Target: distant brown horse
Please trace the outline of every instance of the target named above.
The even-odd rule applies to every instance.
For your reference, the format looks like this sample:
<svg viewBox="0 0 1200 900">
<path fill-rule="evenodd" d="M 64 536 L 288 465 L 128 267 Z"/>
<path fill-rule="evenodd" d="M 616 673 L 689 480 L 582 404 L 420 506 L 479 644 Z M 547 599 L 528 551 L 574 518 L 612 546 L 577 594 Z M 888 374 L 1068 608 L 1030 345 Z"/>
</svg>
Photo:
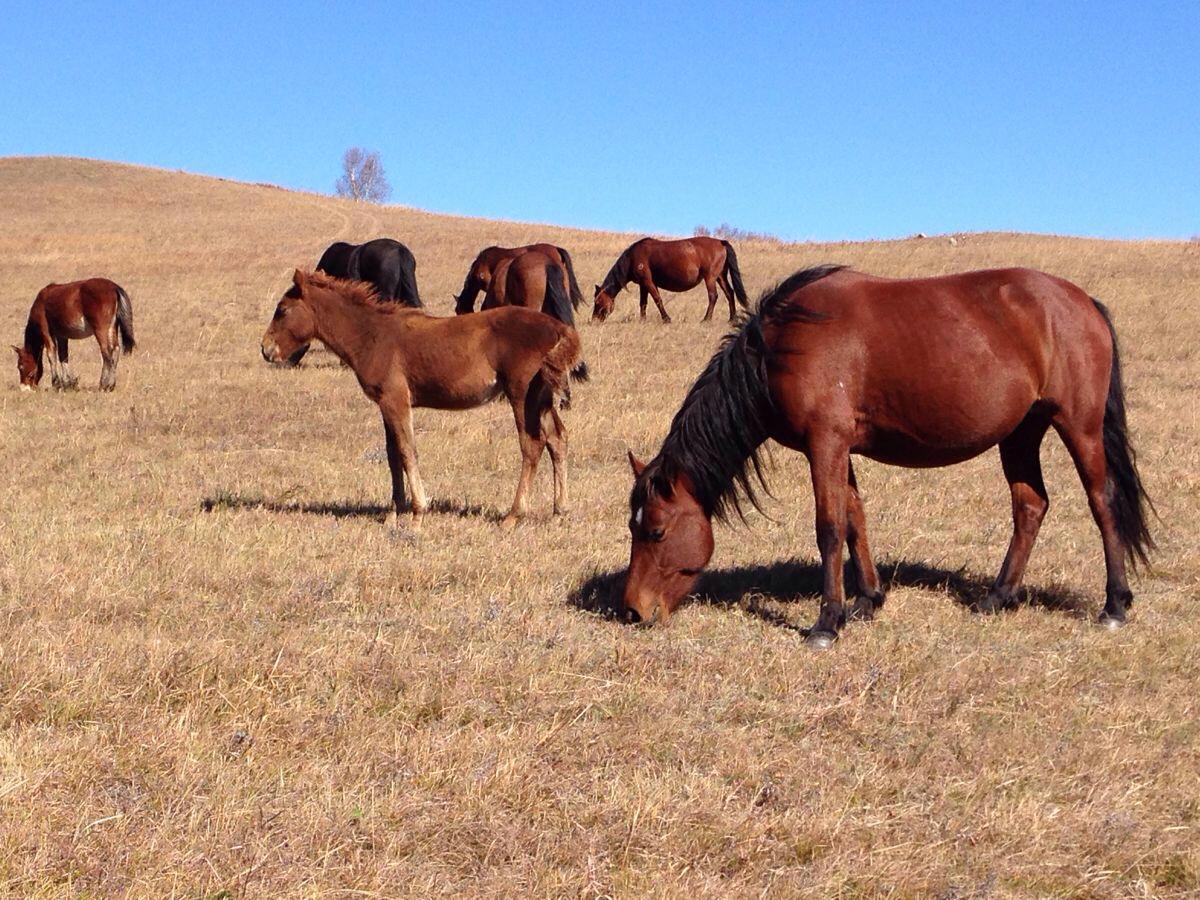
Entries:
<svg viewBox="0 0 1200 900">
<path fill-rule="evenodd" d="M 929 468 L 963 462 L 997 445 L 1011 492 L 1014 532 L 999 575 L 981 609 L 991 611 L 1013 604 L 1048 502 L 1038 455 L 1046 430 L 1054 427 L 1074 460 L 1103 540 L 1107 579 L 1102 624 L 1119 627 L 1133 598 L 1126 578 L 1126 561 L 1145 560 L 1153 544 L 1147 524 L 1147 499 L 1129 443 L 1116 334 L 1106 309 L 1070 282 L 1027 269 L 994 270 L 912 280 L 878 278 L 836 267 L 820 267 L 795 273 L 759 302 L 756 313 L 729 336 L 688 393 L 657 456 L 645 466 L 629 454 L 636 480 L 630 498 L 631 561 L 623 600 L 630 619 L 666 618 L 692 588 L 713 551 L 712 517 L 740 511 L 738 489 L 757 506 L 752 479 L 762 477 L 760 447 L 768 438 L 808 456 L 815 498 L 816 530 L 824 577 L 820 614 L 807 639 L 816 647 L 830 646 L 846 620 L 841 551 L 848 542 L 860 594 L 849 617 L 869 619 L 884 602 L 883 588 L 868 549 L 864 511 L 850 458 L 855 453 L 892 465 Z"/>
<path fill-rule="evenodd" d="M 419 527 L 428 504 L 418 469 L 412 422 L 412 408 L 463 409 L 475 408 L 503 394 L 512 406 L 522 455 L 522 468 L 513 505 L 501 525 L 510 528 L 527 510 L 526 496 L 544 449 L 548 450 L 554 471 L 554 514 L 566 512 L 567 432 L 552 399 L 565 393 L 570 370 L 580 358 L 581 345 L 577 331 L 545 314 L 512 306 L 463 317 L 441 318 L 379 300 L 369 284 L 296 271 L 291 288 L 282 297 L 260 344 L 263 357 L 274 364 L 286 361 L 299 346 L 318 338 L 353 369 L 365 394 L 378 405 L 383 416 L 394 508 L 388 522 L 395 525 L 404 505 L 404 476 L 410 480 L 413 527 Z"/>
<path fill-rule="evenodd" d="M 613 265 L 602 284 L 595 286 L 594 320 L 604 321 L 613 311 L 616 297 L 630 281 L 640 287 L 640 315 L 643 320 L 646 316 L 647 296 L 652 296 L 664 322 L 671 322 L 659 292 L 660 288 L 675 292 L 690 290 L 703 281 L 710 301 L 703 321 L 711 320 L 717 301 L 717 284 L 721 287 L 729 306 L 729 318 L 732 323 L 736 317 L 735 299 L 744 307 L 748 301 L 733 246 L 727 241 L 709 237 L 694 237 L 686 239 L 667 241 L 644 237 L 626 249 Z"/>
<path fill-rule="evenodd" d="M 115 388 L 117 365 L 121 351 L 128 355 L 134 350 L 133 315 L 130 299 L 124 289 L 108 279 L 95 278 L 66 284 L 50 284 L 40 291 L 31 308 L 25 330 L 23 346 L 12 345 L 16 353 L 21 390 L 34 390 L 43 376 L 43 349 L 51 372 L 53 388 L 73 389 L 79 381 L 71 372 L 69 364 L 69 340 L 95 336 L 103 361 L 100 389 L 108 392 Z"/>
<path fill-rule="evenodd" d="M 563 295 L 569 297 L 568 280 L 562 265 L 539 251 L 529 251 L 519 256 L 504 260 L 496 267 L 493 278 L 480 309 L 489 309 L 504 305 L 521 306 L 532 309 L 541 309 L 546 299 L 548 289 L 560 291 Z"/>
<path fill-rule="evenodd" d="M 497 268 L 528 252 L 537 252 L 563 267 L 568 280 L 569 295 L 573 307 L 577 309 L 582 301 L 582 295 L 577 282 L 571 257 L 567 249 L 546 243 L 539 243 L 513 248 L 491 246 L 480 252 L 469 269 L 460 294 L 454 298 L 456 303 L 456 313 L 461 314 L 472 312 L 479 291 L 488 292 L 494 283 Z M 492 305 L 503 305 L 502 295 L 500 301 Z"/>
</svg>

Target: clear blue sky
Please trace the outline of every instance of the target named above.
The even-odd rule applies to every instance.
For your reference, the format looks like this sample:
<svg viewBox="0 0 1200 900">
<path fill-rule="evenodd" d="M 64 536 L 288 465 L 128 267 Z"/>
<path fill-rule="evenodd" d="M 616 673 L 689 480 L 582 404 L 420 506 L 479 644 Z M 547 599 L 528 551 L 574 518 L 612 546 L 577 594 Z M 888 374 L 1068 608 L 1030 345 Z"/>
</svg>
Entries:
<svg viewBox="0 0 1200 900">
<path fill-rule="evenodd" d="M 726 222 L 791 238 L 858 238 L 968 230 L 1006 229 L 1124 237 L 1186 237 L 1200 233 L 1200 3 L 1172 3 L 737 3 L 696 1 L 691 3 L 413 4 L 5 3 L 0 30 L 0 155 L 66 154 L 138 163 L 331 192 L 341 152 L 352 143 L 379 150 L 393 186 L 393 201 L 446 212 L 651 232 L 690 233 L 694 225 Z"/>
</svg>

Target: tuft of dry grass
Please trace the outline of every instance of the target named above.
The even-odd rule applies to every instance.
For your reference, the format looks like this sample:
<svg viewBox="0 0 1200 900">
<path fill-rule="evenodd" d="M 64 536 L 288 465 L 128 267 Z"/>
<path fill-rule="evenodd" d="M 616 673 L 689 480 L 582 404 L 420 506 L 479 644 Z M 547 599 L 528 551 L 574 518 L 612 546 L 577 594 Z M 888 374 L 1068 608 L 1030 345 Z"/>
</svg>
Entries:
<svg viewBox="0 0 1200 900">
<path fill-rule="evenodd" d="M 594 379 L 574 392 L 570 518 L 550 521 L 549 471 L 538 474 L 531 521 L 508 536 L 495 527 L 516 480 L 518 455 L 507 409 L 416 413 L 422 470 L 436 508 L 419 540 L 394 540 L 381 525 L 389 491 L 377 411 L 330 354 L 314 353 L 300 371 L 272 370 L 258 358 L 258 339 L 294 265 L 310 266 L 328 242 L 394 235 L 415 251 L 422 294 L 433 311 L 448 315 L 466 267 L 480 246 L 549 240 L 571 248 L 583 285 L 597 281 L 632 236 L 433 215 L 162 171 L 69 159 L 0 159 L 0 327 L 16 341 L 35 292 L 46 283 L 104 274 L 128 288 L 135 306 L 139 352 L 121 363 L 117 392 L 98 394 L 99 353 L 82 341 L 71 348 L 84 391 L 20 395 L 11 371 L 0 394 L 0 885 L 7 895 L 260 896 L 538 895 L 597 896 L 1185 897 L 1200 894 L 1200 667 L 1197 414 L 1200 251 L 1194 242 L 1116 242 L 1007 234 L 826 245 L 749 242 L 738 253 L 753 293 L 803 265 L 838 261 L 883 274 L 915 275 L 1019 263 L 1071 278 L 1111 306 L 1127 360 L 1131 420 L 1142 471 L 1162 517 L 1155 569 L 1136 580 L 1132 625 L 1114 636 L 1091 625 L 1104 586 L 1100 545 L 1066 452 L 1052 439 L 1043 453 L 1052 506 L 1028 572 L 1028 603 L 1010 614 L 980 618 L 964 605 L 992 576 L 1009 537 L 1009 505 L 995 452 L 955 469 L 916 472 L 859 464 L 874 545 L 892 589 L 878 621 L 850 628 L 832 654 L 807 653 L 795 630 L 817 612 L 811 498 L 803 459 L 776 451 L 769 516 L 719 531 L 717 554 L 697 600 L 662 630 L 630 630 L 591 612 L 618 581 L 627 556 L 625 446 L 649 455 L 722 331 L 700 324 L 701 292 L 670 300 L 677 324 L 639 323 L 628 292 L 607 324 L 580 326 Z"/>
</svg>

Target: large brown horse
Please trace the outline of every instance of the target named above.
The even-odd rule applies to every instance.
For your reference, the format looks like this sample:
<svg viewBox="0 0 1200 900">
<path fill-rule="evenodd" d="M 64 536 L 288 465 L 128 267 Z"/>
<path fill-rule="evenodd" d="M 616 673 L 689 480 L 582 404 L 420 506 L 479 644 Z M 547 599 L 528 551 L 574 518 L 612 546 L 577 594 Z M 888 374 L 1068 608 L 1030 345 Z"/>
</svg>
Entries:
<svg viewBox="0 0 1200 900">
<path fill-rule="evenodd" d="M 121 352 L 129 355 L 135 348 L 132 307 L 128 294 L 117 284 L 102 277 L 64 284 L 50 284 L 40 291 L 31 308 L 25 330 L 23 346 L 12 345 L 17 357 L 21 390 L 34 390 L 43 376 L 43 350 L 51 372 L 53 388 L 73 389 L 79 381 L 71 372 L 69 364 L 69 340 L 94 336 L 99 346 L 103 362 L 99 389 L 109 392 L 115 388 L 117 364 Z"/>
<path fill-rule="evenodd" d="M 621 254 L 601 284 L 596 286 L 593 319 L 602 321 L 610 315 L 614 307 L 616 295 L 631 281 L 640 287 L 640 318 L 645 319 L 648 295 L 653 298 L 664 323 L 671 321 L 659 292 L 660 288 L 675 292 L 690 290 L 703 281 L 707 291 L 709 304 L 703 321 L 711 320 L 717 301 L 717 285 L 721 288 L 728 302 L 730 322 L 736 319 L 735 299 L 744 307 L 748 301 L 733 246 L 727 241 L 709 237 L 695 237 L 686 239 L 667 241 L 646 237 L 634 243 Z"/>
<path fill-rule="evenodd" d="M 1131 600 L 1125 562 L 1144 560 L 1153 543 L 1147 526 L 1147 500 L 1129 442 L 1116 335 L 1105 307 L 1068 281 L 1025 269 L 993 270 L 914 280 L 881 279 L 836 267 L 820 267 L 797 272 L 760 301 L 756 312 L 730 335 L 685 398 L 658 455 L 646 465 L 629 456 L 636 477 L 630 500 L 631 560 L 624 597 L 627 616 L 638 621 L 666 618 L 691 589 L 713 550 L 711 518 L 740 511 L 738 489 L 757 506 L 752 478 L 762 479 L 760 447 L 768 438 L 805 454 L 810 462 L 823 581 L 820 614 L 807 639 L 815 647 L 829 647 L 847 618 L 842 581 L 842 549 L 848 543 L 860 593 L 849 617 L 870 619 L 884 601 L 883 588 L 868 549 L 864 511 L 851 462 L 852 453 L 908 468 L 944 466 L 970 459 L 997 445 L 1011 491 L 1014 533 L 998 576 L 981 608 L 990 611 L 1013 604 L 1048 502 L 1038 456 L 1046 430 L 1054 427 L 1073 458 L 1103 540 L 1107 579 L 1102 623 L 1114 628 L 1124 623 Z"/>
<path fill-rule="evenodd" d="M 497 268 L 528 252 L 536 252 L 561 266 L 566 273 L 572 306 L 577 309 L 582 301 L 582 296 L 576 277 L 571 256 L 565 248 L 545 243 L 539 243 L 513 248 L 491 246 L 480 252 L 469 269 L 460 294 L 455 297 L 456 313 L 463 314 L 472 312 L 479 291 L 488 292 L 496 281 Z"/>
<path fill-rule="evenodd" d="M 578 332 L 549 316 L 523 308 L 507 307 L 464 317 L 442 318 L 379 300 L 368 284 L 295 271 L 292 286 L 281 299 L 260 344 L 263 357 L 274 364 L 287 360 L 299 347 L 317 338 L 353 369 L 365 394 L 378 405 L 383 417 L 394 507 L 389 524 L 395 524 L 404 504 L 404 477 L 410 480 L 412 521 L 416 529 L 429 505 L 418 470 L 412 423 L 412 408 L 469 409 L 504 395 L 512 406 L 522 457 L 522 468 L 513 505 L 501 524 L 509 528 L 526 512 L 526 495 L 544 450 L 548 450 L 553 468 L 555 515 L 566 511 L 567 432 L 552 400 L 566 392 L 569 371 L 579 359 L 581 348 Z"/>
</svg>

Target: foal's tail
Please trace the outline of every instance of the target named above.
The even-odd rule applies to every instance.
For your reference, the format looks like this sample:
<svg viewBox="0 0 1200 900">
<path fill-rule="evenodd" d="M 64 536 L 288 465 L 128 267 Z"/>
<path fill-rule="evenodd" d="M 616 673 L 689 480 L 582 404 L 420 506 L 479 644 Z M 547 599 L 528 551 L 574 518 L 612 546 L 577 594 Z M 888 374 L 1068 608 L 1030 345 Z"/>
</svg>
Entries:
<svg viewBox="0 0 1200 900">
<path fill-rule="evenodd" d="M 745 287 L 741 276 L 736 253 L 731 243 L 727 240 L 722 241 L 726 251 L 726 264 L 725 271 L 729 276 L 737 300 L 744 308 L 748 306 L 748 299 Z"/>
<path fill-rule="evenodd" d="M 577 310 L 583 301 L 583 297 L 576 276 L 572 259 L 568 251 L 562 247 L 558 247 L 557 249 L 564 262 L 569 285 L 570 300 L 573 308 Z"/>
<path fill-rule="evenodd" d="M 1110 381 L 1103 423 L 1103 444 L 1105 453 L 1110 509 L 1115 520 L 1117 531 L 1126 547 L 1131 565 L 1149 564 L 1148 553 L 1156 547 L 1148 526 L 1147 508 L 1153 513 L 1154 508 L 1141 480 L 1136 465 L 1136 456 L 1128 435 L 1120 359 L 1116 334 L 1108 309 L 1093 297 L 1093 302 L 1105 321 L 1112 339 L 1112 359 Z"/>
<path fill-rule="evenodd" d="M 133 327 L 133 313 L 130 298 L 124 289 L 116 284 L 117 306 L 116 319 L 123 353 L 127 355 L 133 352 L 136 346 Z"/>
<path fill-rule="evenodd" d="M 572 377 L 579 378 L 576 374 L 582 368 L 584 373 L 582 380 L 586 380 L 586 365 L 580 360 L 582 345 L 578 333 L 573 329 L 568 329 L 561 334 L 558 340 L 545 355 L 539 370 L 541 378 L 550 391 L 552 396 L 560 397 L 560 408 L 567 409 L 571 404 L 571 394 L 568 374 Z"/>
<path fill-rule="evenodd" d="M 574 331 L 576 327 L 571 303 L 569 299 L 563 269 L 557 265 L 553 264 L 546 269 L 546 289 L 542 312 L 564 323 Z M 578 381 L 588 381 L 589 371 L 586 362 L 581 360 L 570 371 L 571 378 Z"/>
</svg>

